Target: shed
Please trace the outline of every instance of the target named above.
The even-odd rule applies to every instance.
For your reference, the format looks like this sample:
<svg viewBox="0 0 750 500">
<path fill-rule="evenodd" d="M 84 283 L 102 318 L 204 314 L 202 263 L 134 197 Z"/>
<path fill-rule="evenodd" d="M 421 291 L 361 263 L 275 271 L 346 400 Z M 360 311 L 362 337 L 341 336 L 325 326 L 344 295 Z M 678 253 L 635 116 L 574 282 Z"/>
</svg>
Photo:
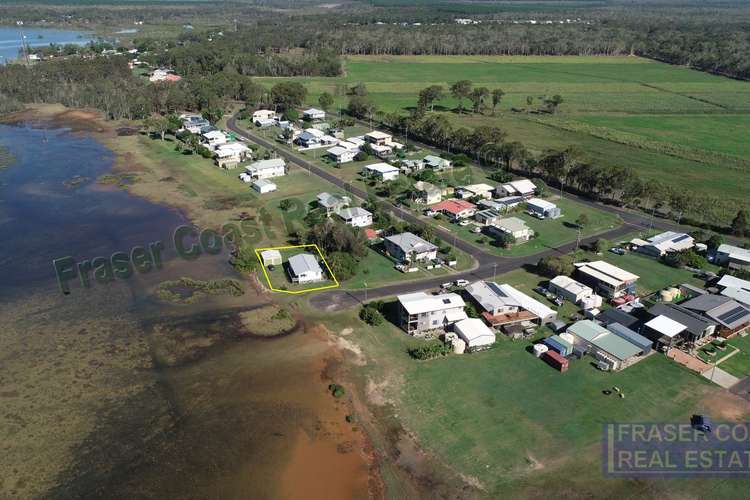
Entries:
<svg viewBox="0 0 750 500">
<path fill-rule="evenodd" d="M 645 337 L 630 329 L 618 323 L 612 323 L 607 326 L 608 330 L 619 337 L 624 339 L 642 349 L 644 355 L 649 353 L 652 350 L 653 342 Z"/>
<path fill-rule="evenodd" d="M 473 318 L 469 318 L 459 321 L 454 324 L 454 331 L 458 334 L 460 338 L 466 342 L 466 345 L 469 350 L 475 350 L 487 348 L 495 343 L 495 334 L 486 325 L 481 319 Z"/>
<path fill-rule="evenodd" d="M 262 260 L 264 266 L 275 265 L 282 265 L 282 257 L 280 251 L 273 249 L 268 249 L 270 250 L 265 250 L 260 253 Z"/>
<path fill-rule="evenodd" d="M 543 340 L 546 345 L 563 356 L 568 356 L 572 353 L 573 349 L 573 345 L 563 339 L 557 335 L 553 335 Z"/>
</svg>

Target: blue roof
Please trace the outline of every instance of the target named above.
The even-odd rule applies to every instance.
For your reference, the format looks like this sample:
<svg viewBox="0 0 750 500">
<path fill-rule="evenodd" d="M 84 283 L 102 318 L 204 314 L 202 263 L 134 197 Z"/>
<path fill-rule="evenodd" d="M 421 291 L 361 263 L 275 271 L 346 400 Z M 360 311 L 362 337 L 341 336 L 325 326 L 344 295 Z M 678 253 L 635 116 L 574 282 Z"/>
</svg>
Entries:
<svg viewBox="0 0 750 500">
<path fill-rule="evenodd" d="M 653 342 L 645 337 L 637 333 L 631 329 L 619 323 L 612 323 L 607 326 L 608 330 L 619 337 L 624 339 L 640 348 L 644 351 L 644 354 L 650 352 Z"/>
</svg>

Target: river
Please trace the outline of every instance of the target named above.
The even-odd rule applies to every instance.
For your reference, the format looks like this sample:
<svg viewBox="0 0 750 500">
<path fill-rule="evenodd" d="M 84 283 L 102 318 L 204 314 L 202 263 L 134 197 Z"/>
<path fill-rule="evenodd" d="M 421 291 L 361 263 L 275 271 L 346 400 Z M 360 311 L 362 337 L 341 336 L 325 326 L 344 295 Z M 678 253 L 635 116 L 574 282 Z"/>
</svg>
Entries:
<svg viewBox="0 0 750 500">
<path fill-rule="evenodd" d="M 187 261 L 166 250 L 162 268 L 106 284 L 95 283 L 88 289 L 73 281 L 69 295 L 60 293 L 51 260 L 68 255 L 79 261 L 162 240 L 167 248 L 175 228 L 188 222 L 180 211 L 132 196 L 124 188 L 97 183 L 97 178 L 111 171 L 115 158 L 109 150 L 90 137 L 59 128 L 33 128 L 25 123 L 0 126 L 0 144 L 16 158 L 8 168 L 0 170 L 0 228 L 4 237 L 0 250 L 0 434 L 2 438 L 0 498 L 366 498 L 370 469 L 360 450 L 367 448 L 363 434 L 345 422 L 346 407 L 329 396 L 324 373 L 340 360 L 323 329 L 300 322 L 295 330 L 276 338 L 260 338 L 244 320 L 244 314 L 269 305 L 267 295 L 255 292 L 246 279 L 244 296 L 208 297 L 191 305 L 163 303 L 156 298 L 153 288 L 160 282 L 185 276 L 203 280 L 223 278 L 242 279 L 227 262 L 227 253 Z"/>
<path fill-rule="evenodd" d="M 30 48 L 47 46 L 53 43 L 58 45 L 73 44 L 85 45 L 93 39 L 90 34 L 78 31 L 73 31 L 39 28 L 35 28 L 22 26 L 10 27 L 0 27 L 0 64 L 4 64 L 9 61 L 19 57 L 19 50 L 22 46 L 22 38 Z"/>
</svg>

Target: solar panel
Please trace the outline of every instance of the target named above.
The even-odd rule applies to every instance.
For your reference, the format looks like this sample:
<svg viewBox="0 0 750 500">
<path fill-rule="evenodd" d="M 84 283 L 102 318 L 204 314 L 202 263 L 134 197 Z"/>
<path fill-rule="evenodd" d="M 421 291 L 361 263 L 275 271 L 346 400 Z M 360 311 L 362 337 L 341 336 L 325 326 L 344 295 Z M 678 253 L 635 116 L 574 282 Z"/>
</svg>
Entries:
<svg viewBox="0 0 750 500">
<path fill-rule="evenodd" d="M 676 243 L 691 237 L 687 234 L 684 234 L 673 240 L 675 244 Z"/>
<path fill-rule="evenodd" d="M 737 307 L 717 317 L 717 319 L 722 322 L 727 324 L 731 324 L 738 320 L 744 316 L 748 313 L 747 309 L 741 307 Z"/>
</svg>

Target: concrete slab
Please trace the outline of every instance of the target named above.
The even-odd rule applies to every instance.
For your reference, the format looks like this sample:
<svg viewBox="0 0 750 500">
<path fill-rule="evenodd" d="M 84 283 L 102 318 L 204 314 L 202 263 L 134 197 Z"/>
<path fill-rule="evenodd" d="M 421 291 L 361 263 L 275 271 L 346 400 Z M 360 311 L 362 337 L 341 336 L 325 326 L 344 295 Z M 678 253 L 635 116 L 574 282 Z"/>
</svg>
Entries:
<svg viewBox="0 0 750 500">
<path fill-rule="evenodd" d="M 740 382 L 740 379 L 717 367 L 713 367 L 703 372 L 702 371 L 702 376 L 727 389 L 728 389 Z"/>
</svg>

